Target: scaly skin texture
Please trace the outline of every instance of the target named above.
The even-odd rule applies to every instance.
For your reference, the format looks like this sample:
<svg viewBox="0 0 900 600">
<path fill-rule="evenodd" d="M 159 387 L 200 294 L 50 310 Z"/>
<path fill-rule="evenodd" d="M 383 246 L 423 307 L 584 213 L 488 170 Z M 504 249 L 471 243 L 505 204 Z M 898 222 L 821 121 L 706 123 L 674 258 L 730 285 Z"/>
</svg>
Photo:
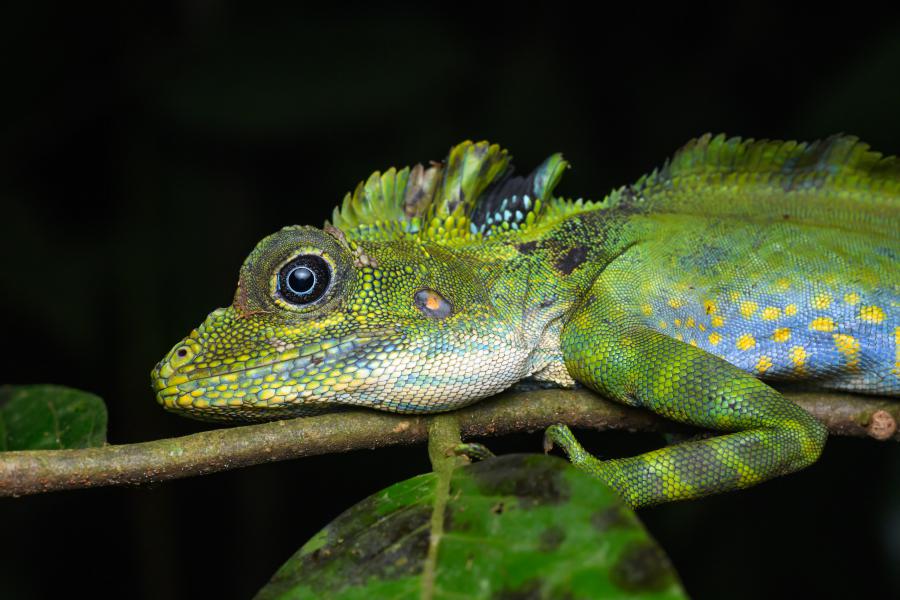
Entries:
<svg viewBox="0 0 900 600">
<path fill-rule="evenodd" d="M 721 436 L 667 447 L 636 457 L 600 461 L 589 455 L 562 424 L 547 429 L 547 442 L 560 444 L 574 462 L 614 486 L 635 507 L 745 487 L 815 462 L 825 442 L 825 429 L 764 381 L 800 379 L 825 388 L 900 396 L 900 161 L 873 152 L 853 138 L 835 137 L 811 144 L 702 137 L 689 143 L 659 170 L 599 202 L 567 201 L 551 195 L 567 164 L 555 154 L 528 177 L 513 177 L 507 152 L 483 142 L 456 145 L 442 165 L 376 173 L 347 197 L 324 229 L 291 226 L 262 240 L 243 265 L 233 306 L 215 311 L 156 366 L 152 378 L 158 401 L 166 409 L 205 419 L 261 420 L 306 415 L 352 405 L 406 413 L 445 412 L 493 394 L 528 376 L 564 387 L 580 383 L 618 401 L 651 410 L 672 419 L 724 432 Z M 300 260 L 323 265 L 306 279 L 292 279 Z M 311 280 L 319 287 L 299 301 L 292 289 Z"/>
</svg>

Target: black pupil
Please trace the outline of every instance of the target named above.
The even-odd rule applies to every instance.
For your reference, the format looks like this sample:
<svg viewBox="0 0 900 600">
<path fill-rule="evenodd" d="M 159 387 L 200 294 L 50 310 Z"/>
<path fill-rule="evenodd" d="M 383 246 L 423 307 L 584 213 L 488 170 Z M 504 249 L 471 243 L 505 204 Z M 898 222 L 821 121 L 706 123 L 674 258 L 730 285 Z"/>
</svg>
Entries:
<svg viewBox="0 0 900 600">
<path fill-rule="evenodd" d="M 314 273 L 308 267 L 297 267 L 290 272 L 287 279 L 287 283 L 290 290 L 297 294 L 308 294 L 314 287 L 316 278 Z"/>
<path fill-rule="evenodd" d="M 300 305 L 312 303 L 321 298 L 328 289 L 331 278 L 331 270 L 327 262 L 319 255 L 301 255 L 288 262 L 279 272 L 278 290 L 281 297 L 286 301 L 292 304 Z"/>
</svg>

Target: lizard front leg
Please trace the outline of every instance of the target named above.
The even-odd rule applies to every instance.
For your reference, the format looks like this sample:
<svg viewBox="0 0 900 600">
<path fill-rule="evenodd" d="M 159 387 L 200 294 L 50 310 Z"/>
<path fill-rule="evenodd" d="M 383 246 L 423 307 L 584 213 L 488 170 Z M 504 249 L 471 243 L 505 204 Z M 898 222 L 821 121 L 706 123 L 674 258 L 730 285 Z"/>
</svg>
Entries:
<svg viewBox="0 0 900 600">
<path fill-rule="evenodd" d="M 576 380 L 614 400 L 645 408 L 675 421 L 732 433 L 711 438 L 674 445 L 633 457 L 600 461 L 584 451 L 565 426 L 553 426 L 547 430 L 547 441 L 559 444 L 575 465 L 611 484 L 634 508 L 738 489 L 808 466 L 818 459 L 826 438 L 826 429 L 808 413 L 764 383 L 727 362 L 700 349 L 661 334 L 628 317 L 611 318 L 603 303 L 596 302 L 578 308 L 561 331 L 561 347 L 567 369 Z"/>
</svg>

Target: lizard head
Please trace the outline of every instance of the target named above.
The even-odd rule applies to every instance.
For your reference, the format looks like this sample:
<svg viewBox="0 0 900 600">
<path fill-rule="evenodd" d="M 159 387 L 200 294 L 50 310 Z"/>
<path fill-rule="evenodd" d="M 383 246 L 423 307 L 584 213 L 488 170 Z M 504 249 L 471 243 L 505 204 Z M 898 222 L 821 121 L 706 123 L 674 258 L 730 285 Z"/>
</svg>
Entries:
<svg viewBox="0 0 900 600">
<path fill-rule="evenodd" d="M 152 376 L 158 402 L 166 409 L 205 419 L 259 420 L 317 413 L 349 404 L 400 412 L 448 409 L 502 390 L 522 376 L 523 353 L 512 341 L 513 331 L 503 325 L 476 270 L 461 257 L 440 246 L 409 239 L 350 244 L 337 229 L 288 227 L 262 240 L 243 265 L 233 306 L 213 311 L 201 325 L 178 343 L 154 369 Z"/>
<path fill-rule="evenodd" d="M 526 374 L 529 351 L 520 341 L 517 326 L 492 304 L 491 285 L 485 242 L 519 235 L 538 225 L 551 199 L 550 193 L 567 165 L 557 153 L 526 178 L 513 176 L 506 151 L 485 142 L 465 142 L 452 148 L 445 162 L 375 173 L 344 198 L 324 229 L 290 226 L 262 240 L 243 264 L 233 306 L 217 310 L 169 352 L 151 373 L 157 400 L 164 408 L 204 419 L 263 420 L 322 412 L 354 404 L 402 413 L 448 410 L 503 390 Z"/>
</svg>

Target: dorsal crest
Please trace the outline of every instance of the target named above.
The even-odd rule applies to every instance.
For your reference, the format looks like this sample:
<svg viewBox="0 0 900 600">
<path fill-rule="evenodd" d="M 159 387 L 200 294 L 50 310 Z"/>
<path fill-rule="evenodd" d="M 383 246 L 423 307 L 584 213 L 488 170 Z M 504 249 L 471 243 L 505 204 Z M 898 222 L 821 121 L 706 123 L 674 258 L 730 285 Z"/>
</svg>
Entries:
<svg viewBox="0 0 900 600">
<path fill-rule="evenodd" d="M 612 195 L 618 205 L 648 212 L 694 213 L 760 220 L 791 220 L 819 226 L 844 227 L 895 235 L 898 224 L 891 216 L 895 215 L 900 195 L 900 160 L 877 153 L 853 136 L 837 135 L 809 143 L 789 141 L 756 140 L 708 134 L 690 141 L 659 169 L 641 178 L 633 185 L 619 190 Z"/>
<path fill-rule="evenodd" d="M 560 154 L 552 155 L 527 177 L 515 176 L 508 152 L 495 144 L 467 141 L 452 147 L 444 163 L 433 163 L 427 168 L 421 165 L 373 173 L 366 181 L 359 184 L 353 193 L 348 193 L 340 207 L 333 209 L 332 224 L 352 239 L 390 239 L 407 236 L 451 242 L 475 240 L 501 231 L 524 229 L 538 221 L 567 165 Z"/>
</svg>

